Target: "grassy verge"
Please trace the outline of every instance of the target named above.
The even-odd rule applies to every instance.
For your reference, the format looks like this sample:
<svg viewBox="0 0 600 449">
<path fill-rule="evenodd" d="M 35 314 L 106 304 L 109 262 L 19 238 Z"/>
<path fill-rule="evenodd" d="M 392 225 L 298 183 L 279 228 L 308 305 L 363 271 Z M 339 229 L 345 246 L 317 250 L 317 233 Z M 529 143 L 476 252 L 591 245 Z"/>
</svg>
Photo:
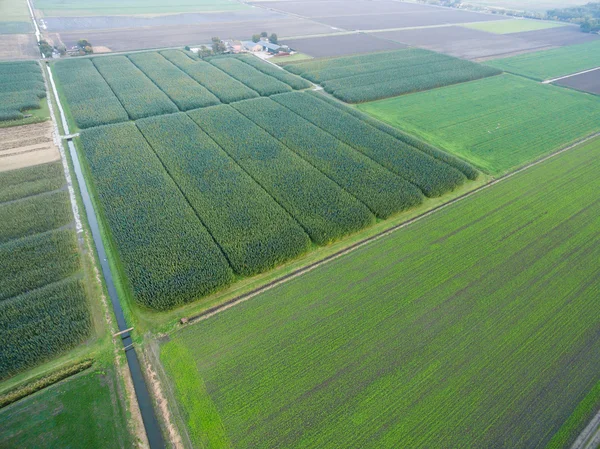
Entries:
<svg viewBox="0 0 600 449">
<path fill-rule="evenodd" d="M 40 100 L 40 108 L 38 109 L 27 110 L 22 113 L 25 114 L 31 114 L 31 117 L 28 117 L 16 120 L 4 121 L 0 121 L 0 128 L 6 128 L 10 127 L 26 125 L 38 123 L 46 121 L 50 119 L 50 114 L 47 100 L 48 99 L 44 98 Z"/>
</svg>

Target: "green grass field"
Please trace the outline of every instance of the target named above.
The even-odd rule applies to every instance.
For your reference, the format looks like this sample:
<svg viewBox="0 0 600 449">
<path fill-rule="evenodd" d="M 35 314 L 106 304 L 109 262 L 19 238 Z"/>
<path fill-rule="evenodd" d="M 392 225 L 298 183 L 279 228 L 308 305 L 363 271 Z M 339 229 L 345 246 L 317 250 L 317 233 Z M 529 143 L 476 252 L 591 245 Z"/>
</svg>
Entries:
<svg viewBox="0 0 600 449">
<path fill-rule="evenodd" d="M 0 34 L 23 34 L 33 32 L 33 28 L 29 14 L 26 0 L 0 0 Z"/>
<path fill-rule="evenodd" d="M 533 53 L 529 53 L 506 58 L 488 61 L 484 64 L 508 72 L 524 76 L 538 80 L 545 80 L 552 79 L 590 69 L 600 67 L 600 41 L 593 41 L 587 43 L 569 46 L 543 51 Z"/>
<path fill-rule="evenodd" d="M 517 19 L 513 20 L 506 20 L 483 22 L 466 24 L 462 25 L 463 27 L 498 34 L 506 34 L 538 30 L 560 27 L 566 26 L 564 23 L 549 22 L 537 20 Z"/>
<path fill-rule="evenodd" d="M 600 289 L 600 243 L 598 205 L 600 141 L 596 140 L 530 169 L 393 234 L 204 321 L 174 333 L 161 349 L 161 358 L 174 385 L 174 391 L 195 447 L 279 448 L 316 447 L 395 448 L 399 447 L 524 448 L 567 447 L 600 405 L 600 325 L 595 310 Z"/>
<path fill-rule="evenodd" d="M 185 13 L 235 11 L 249 8 L 234 0 L 176 0 L 168 3 L 163 0 L 94 0 L 83 2 L 79 0 L 35 0 L 35 7 L 43 12 L 44 16 L 56 16 L 60 17 L 81 16 L 124 15 L 134 15 L 149 14 L 153 15 Z"/>
<path fill-rule="evenodd" d="M 120 400 L 114 368 L 110 367 L 100 371 L 93 369 L 54 385 L 0 410 L 0 448 L 73 448 L 100 449 L 133 447 L 125 420 L 125 413 L 120 404 Z"/>
<path fill-rule="evenodd" d="M 511 75 L 503 75 L 472 82 L 415 94 L 359 105 L 359 109 L 402 130 L 416 135 L 467 160 L 494 175 L 501 174 L 518 167 L 600 130 L 600 101 L 597 97 L 549 85 L 545 85 L 523 78 Z"/>
</svg>

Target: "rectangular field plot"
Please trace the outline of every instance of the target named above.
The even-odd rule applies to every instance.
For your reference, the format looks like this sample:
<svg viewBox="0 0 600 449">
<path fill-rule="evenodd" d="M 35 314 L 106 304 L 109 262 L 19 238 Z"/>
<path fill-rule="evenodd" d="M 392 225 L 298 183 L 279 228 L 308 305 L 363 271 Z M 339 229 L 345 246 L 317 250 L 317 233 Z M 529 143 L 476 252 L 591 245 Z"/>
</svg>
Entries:
<svg viewBox="0 0 600 449">
<path fill-rule="evenodd" d="M 403 130 L 414 134 L 469 161 L 492 174 L 500 174 L 558 149 L 600 130 L 600 101 L 592 96 L 510 75 L 503 75 L 469 83 L 361 105 L 359 109 Z"/>
<path fill-rule="evenodd" d="M 0 122 L 13 120 L 17 120 L 23 117 L 22 111 L 40 108 L 40 100 L 46 96 L 46 92 L 43 78 L 39 64 L 34 61 L 0 63 Z"/>
<path fill-rule="evenodd" d="M 570 77 L 559 80 L 555 84 L 594 94 L 600 95 L 600 68 L 595 70 Z"/>
<path fill-rule="evenodd" d="M 565 23 L 549 22 L 538 20 L 517 19 L 513 20 L 503 20 L 495 22 L 486 22 L 466 24 L 462 26 L 469 28 L 496 34 L 506 34 L 554 28 L 568 26 Z"/>
<path fill-rule="evenodd" d="M 68 192 L 62 188 L 66 184 L 61 162 L 0 173 L 0 258 L 2 262 L 0 272 L 0 333 L 2 337 L 2 350 L 0 354 L 0 381 L 19 372 L 48 360 L 75 346 L 88 337 L 92 328 L 86 296 L 81 277 L 82 273 L 76 235 L 72 225 L 73 217 Z"/>
<path fill-rule="evenodd" d="M 398 49 L 405 47 L 405 45 L 387 40 L 377 38 L 370 35 L 369 34 L 348 34 L 344 35 L 293 39 L 287 39 L 283 43 L 295 50 L 314 57 L 333 57 L 364 53 L 370 53 L 380 51 L 386 51 Z"/>
<path fill-rule="evenodd" d="M 391 97 L 500 74 L 500 71 L 449 56 L 418 49 L 404 49 L 397 51 L 313 61 L 287 65 L 286 69 L 324 87 L 325 91 L 348 103 L 357 103 Z"/>
<path fill-rule="evenodd" d="M 600 40 L 592 42 L 510 57 L 486 62 L 486 65 L 508 72 L 539 80 L 547 80 L 595 68 L 600 66 Z"/>
<path fill-rule="evenodd" d="M 600 380 L 600 324 L 596 310 L 600 285 L 600 230 L 599 199 L 600 142 L 596 141 L 552 159 L 360 249 L 212 317 L 174 333 L 161 347 L 160 357 L 173 385 L 177 404 L 193 444 L 198 447 L 279 448 L 522 448 L 568 447 L 600 405 L 600 396 L 588 394 Z M 590 402 L 582 414 L 578 406 L 584 399 Z"/>
</svg>

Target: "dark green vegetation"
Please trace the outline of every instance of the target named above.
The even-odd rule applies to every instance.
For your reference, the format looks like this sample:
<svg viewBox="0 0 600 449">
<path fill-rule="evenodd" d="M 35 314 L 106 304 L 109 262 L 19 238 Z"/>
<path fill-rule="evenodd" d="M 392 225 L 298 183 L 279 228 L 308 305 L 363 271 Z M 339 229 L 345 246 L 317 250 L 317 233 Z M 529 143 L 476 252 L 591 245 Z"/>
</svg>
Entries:
<svg viewBox="0 0 600 449">
<path fill-rule="evenodd" d="M 287 84 L 271 77 L 236 58 L 228 57 L 215 57 L 210 60 L 210 63 L 221 70 L 244 84 L 258 93 L 262 96 L 267 96 L 292 90 L 292 88 Z"/>
<path fill-rule="evenodd" d="M 492 174 L 501 174 L 563 147 L 600 130 L 600 102 L 597 97 L 550 85 L 546 85 L 520 77 L 509 75 L 495 77 L 421 93 L 360 105 L 360 109 L 405 131 L 410 132 L 434 144 L 466 159 Z"/>
<path fill-rule="evenodd" d="M 504 71 L 524 76 L 538 80 L 552 79 L 598 67 L 600 67 L 600 41 L 594 41 L 586 43 L 514 56 L 508 58 L 498 59 L 486 62 L 486 65 L 500 69 Z"/>
<path fill-rule="evenodd" d="M 235 272 L 242 275 L 250 275 L 271 268 L 308 250 L 310 241 L 303 229 L 237 164 L 184 113 L 140 120 L 137 125 L 164 165 L 226 256 Z"/>
<path fill-rule="evenodd" d="M 126 415 L 121 405 L 121 398 L 114 367 L 102 367 L 102 370 L 87 371 L 52 386 L 0 410 L 0 448 L 66 448 L 113 449 L 134 447 L 125 424 Z"/>
<path fill-rule="evenodd" d="M 164 169 L 160 161 L 133 122 L 88 129 L 81 134 L 81 140 L 102 214 L 110 228 L 115 247 L 122 263 L 135 299 L 140 304 L 158 309 L 170 308 L 211 292 L 230 283 L 233 276 L 226 259 L 181 192 Z"/>
<path fill-rule="evenodd" d="M 420 204 L 423 200 L 423 195 L 416 186 L 387 170 L 367 157 L 273 100 L 265 98 L 234 103 L 235 108 L 331 179 L 366 205 L 377 217 L 384 218 Z"/>
<path fill-rule="evenodd" d="M 41 165 L 0 173 L 0 203 L 2 203 L 58 189 L 64 185 L 64 173 L 62 163 L 58 162 Z"/>
<path fill-rule="evenodd" d="M 440 160 L 434 158 L 403 141 L 398 140 L 389 134 L 381 131 L 356 117 L 348 113 L 339 110 L 317 97 L 300 93 L 292 93 L 272 97 L 275 101 L 288 108 L 335 137 L 420 188 L 426 196 L 431 197 L 439 196 L 462 185 L 466 180 L 463 174 Z"/>
<path fill-rule="evenodd" d="M 240 60 L 260 71 L 281 81 L 287 84 L 296 90 L 306 89 L 311 87 L 311 83 L 297 76 L 291 74 L 271 64 L 265 63 L 254 56 L 243 54 L 235 56 Z"/>
<path fill-rule="evenodd" d="M 547 161 L 380 240 L 175 334 L 162 346 L 161 357 L 174 384 L 175 393 L 194 444 L 203 447 L 275 448 L 316 447 L 396 448 L 401 447 L 485 447 L 544 448 L 557 434 L 575 436 L 600 405 L 598 394 L 588 394 L 600 381 L 600 324 L 595 313 L 600 286 L 600 220 L 597 193 L 600 188 L 600 141 L 595 141 Z"/>
<path fill-rule="evenodd" d="M 7 241 L 50 230 L 55 229 L 68 224 L 73 220 L 69 199 L 69 193 L 65 190 L 53 192 L 47 195 L 39 195 L 6 204 L 0 203 L 0 244 L 7 242 Z"/>
<path fill-rule="evenodd" d="M 44 82 L 40 67 L 37 62 L 31 61 L 19 62 L 0 63 L 0 121 L 15 120 L 23 118 L 22 111 L 40 108 L 40 100 L 46 96 Z"/>
<path fill-rule="evenodd" d="M 374 223 L 375 218 L 365 206 L 318 170 L 230 106 L 224 105 L 210 108 L 199 109 L 190 113 L 191 118 L 212 138 L 303 227 L 314 242 L 323 245 Z"/>
<path fill-rule="evenodd" d="M 257 97 L 260 95 L 245 85 L 230 76 L 226 76 L 223 72 L 208 62 L 195 60 L 178 50 L 168 50 L 160 52 L 162 55 L 219 98 L 221 102 L 226 103 Z"/>
<path fill-rule="evenodd" d="M 421 49 L 403 49 L 395 51 L 312 61 L 286 65 L 286 69 L 324 87 L 325 91 L 346 102 L 357 103 L 390 97 L 478 79 L 499 74 L 499 70 L 483 66 L 467 61 Z"/>
<path fill-rule="evenodd" d="M 129 59 L 153 81 L 177 106 L 182 111 L 219 104 L 219 99 L 158 53 L 139 53 L 129 55 Z"/>
<path fill-rule="evenodd" d="M 71 226 L 73 219 L 68 193 L 64 190 L 58 190 L 65 182 L 61 164 L 53 163 L 0 174 L 0 185 L 7 201 L 0 203 L 0 260 L 2 260 L 0 278 L 0 333 L 2 337 L 2 349 L 0 353 L 0 380 L 52 358 L 75 346 L 87 338 L 91 330 L 91 324 L 86 296 L 81 281 L 81 264 L 76 235 Z"/>
<path fill-rule="evenodd" d="M 66 98 L 71 115 L 77 126 L 82 129 L 101 125 L 129 120 L 127 113 L 109 86 L 89 59 L 79 59 L 77 60 L 62 60 L 53 65 L 54 72 L 62 88 L 62 93 Z"/>
</svg>

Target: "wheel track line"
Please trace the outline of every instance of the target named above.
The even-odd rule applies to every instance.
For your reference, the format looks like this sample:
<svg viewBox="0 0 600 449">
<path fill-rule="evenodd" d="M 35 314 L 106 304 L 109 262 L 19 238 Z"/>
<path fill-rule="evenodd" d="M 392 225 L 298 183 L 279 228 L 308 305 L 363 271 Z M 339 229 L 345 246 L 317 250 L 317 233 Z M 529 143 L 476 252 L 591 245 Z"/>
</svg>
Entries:
<svg viewBox="0 0 600 449">
<path fill-rule="evenodd" d="M 210 308 L 196 315 L 180 319 L 180 324 L 193 324 L 210 318 L 222 312 L 247 301 L 267 291 L 292 280 L 328 263 L 389 235 L 401 229 L 405 228 L 478 193 L 558 156 L 575 148 L 595 138 L 600 136 L 599 131 L 555 152 L 532 162 L 516 170 L 491 181 L 486 184 L 449 201 L 405 222 L 401 223 L 370 237 L 364 239 L 346 248 L 324 258 L 292 272 L 251 291 L 235 297 L 219 305 Z"/>
</svg>

